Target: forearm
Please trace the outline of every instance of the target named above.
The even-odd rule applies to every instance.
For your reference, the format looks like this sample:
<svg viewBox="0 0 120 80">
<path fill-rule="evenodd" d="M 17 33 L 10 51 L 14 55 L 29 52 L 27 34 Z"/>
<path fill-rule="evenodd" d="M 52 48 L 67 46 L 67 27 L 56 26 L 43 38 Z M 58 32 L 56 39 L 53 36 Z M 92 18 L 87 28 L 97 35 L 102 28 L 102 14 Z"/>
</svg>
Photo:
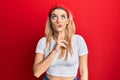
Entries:
<svg viewBox="0 0 120 80">
<path fill-rule="evenodd" d="M 83 73 L 81 73 L 80 78 L 80 80 L 88 80 L 88 72 L 87 71 Z"/>
<path fill-rule="evenodd" d="M 88 76 L 86 74 L 85 76 L 81 76 L 80 79 L 81 80 L 88 80 Z"/>
<path fill-rule="evenodd" d="M 56 51 L 52 51 L 47 58 L 46 58 L 41 62 L 37 64 L 33 67 L 34 74 L 37 78 L 41 75 L 47 70 L 51 63 L 56 53 Z"/>
<path fill-rule="evenodd" d="M 85 56 L 80 56 L 79 58 L 79 62 L 80 66 L 79 64 L 80 68 L 80 76 L 81 80 L 88 80 L 88 67 L 87 63 L 88 65 L 87 60 L 87 55 L 83 55 Z"/>
</svg>

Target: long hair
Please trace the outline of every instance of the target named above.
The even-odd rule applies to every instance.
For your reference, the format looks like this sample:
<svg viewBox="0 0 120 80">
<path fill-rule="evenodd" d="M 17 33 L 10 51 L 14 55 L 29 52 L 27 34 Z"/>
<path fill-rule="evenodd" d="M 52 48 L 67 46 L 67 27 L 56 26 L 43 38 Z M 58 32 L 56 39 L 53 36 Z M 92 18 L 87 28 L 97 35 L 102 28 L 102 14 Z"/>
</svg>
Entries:
<svg viewBox="0 0 120 80">
<path fill-rule="evenodd" d="M 69 9 L 69 15 L 68 19 L 69 21 L 67 25 L 66 26 L 65 35 L 65 39 L 68 43 L 68 44 L 67 48 L 61 48 L 61 51 L 59 57 L 60 58 L 64 57 L 65 54 L 65 60 L 67 60 L 68 56 L 68 50 L 72 56 L 73 51 L 72 48 L 72 44 L 71 43 L 72 37 L 75 32 L 75 25 L 73 19 L 72 13 L 71 13 Z M 51 44 L 54 34 L 54 31 L 51 24 L 50 20 L 50 16 L 48 16 L 46 23 L 45 31 L 46 39 L 46 46 L 47 44 L 46 49 L 48 49 L 50 52 Z M 58 9 L 61 9 L 66 10 L 63 8 L 58 7 L 53 10 L 60 8 Z"/>
</svg>

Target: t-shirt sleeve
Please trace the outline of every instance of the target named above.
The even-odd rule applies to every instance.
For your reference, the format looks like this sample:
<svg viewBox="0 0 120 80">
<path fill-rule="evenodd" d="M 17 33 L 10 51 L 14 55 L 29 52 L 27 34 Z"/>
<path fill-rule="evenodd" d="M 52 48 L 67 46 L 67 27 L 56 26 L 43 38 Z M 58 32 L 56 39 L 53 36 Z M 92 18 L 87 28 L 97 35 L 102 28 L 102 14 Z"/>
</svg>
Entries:
<svg viewBox="0 0 120 80">
<path fill-rule="evenodd" d="M 78 55 L 81 56 L 88 54 L 88 50 L 87 45 L 83 37 L 82 36 L 78 36 Z"/>
<path fill-rule="evenodd" d="M 45 52 L 46 41 L 45 37 L 44 37 L 40 39 L 37 44 L 35 52 L 38 53 L 44 54 Z"/>
</svg>

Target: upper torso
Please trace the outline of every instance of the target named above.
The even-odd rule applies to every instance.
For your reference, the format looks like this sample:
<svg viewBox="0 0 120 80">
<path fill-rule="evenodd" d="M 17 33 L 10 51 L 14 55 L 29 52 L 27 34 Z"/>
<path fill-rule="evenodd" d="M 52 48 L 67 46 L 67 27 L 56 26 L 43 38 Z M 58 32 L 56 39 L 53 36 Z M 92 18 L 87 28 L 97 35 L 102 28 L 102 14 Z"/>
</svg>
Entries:
<svg viewBox="0 0 120 80">
<path fill-rule="evenodd" d="M 86 55 L 84 54 L 88 53 L 86 44 L 83 38 L 79 35 L 73 35 L 72 40 L 71 42 L 73 51 L 72 56 L 69 52 L 68 57 L 66 62 L 65 58 L 66 57 L 64 57 L 60 59 L 58 58 L 60 53 L 60 51 L 58 51 L 58 54 L 57 52 L 51 64 L 46 72 L 47 76 L 51 79 L 49 80 L 65 80 L 63 79 L 68 80 L 73 80 L 77 75 L 78 68 L 79 64 L 79 56 Z M 49 52 L 49 50 L 45 50 L 46 46 L 46 37 L 43 37 L 40 44 L 42 45 L 43 51 L 41 48 L 41 51 L 40 50 L 41 47 L 36 49 L 36 51 L 39 51 L 41 52 L 40 53 L 44 53 L 45 57 L 46 58 L 53 49 L 56 43 L 57 42 L 53 39 L 51 43 L 51 47 Z"/>
<path fill-rule="evenodd" d="M 76 76 L 77 75 L 78 63 L 78 57 L 79 59 L 78 52 L 78 45 L 77 47 L 78 44 L 77 37 L 75 34 L 72 38 L 72 42 L 71 40 L 72 43 L 72 47 L 73 51 L 72 56 L 69 51 L 67 61 L 65 59 L 65 55 L 64 57 L 60 59 L 58 58 L 60 53 L 60 51 L 58 51 L 58 54 L 57 52 L 49 68 L 46 73 L 49 74 L 51 74 L 55 76 L 66 76 L 64 77 L 72 76 Z M 56 43 L 57 42 L 53 39 L 51 44 L 51 48 L 50 51 L 47 51 L 46 49 L 45 54 L 45 56 L 46 58 L 53 49 Z"/>
</svg>

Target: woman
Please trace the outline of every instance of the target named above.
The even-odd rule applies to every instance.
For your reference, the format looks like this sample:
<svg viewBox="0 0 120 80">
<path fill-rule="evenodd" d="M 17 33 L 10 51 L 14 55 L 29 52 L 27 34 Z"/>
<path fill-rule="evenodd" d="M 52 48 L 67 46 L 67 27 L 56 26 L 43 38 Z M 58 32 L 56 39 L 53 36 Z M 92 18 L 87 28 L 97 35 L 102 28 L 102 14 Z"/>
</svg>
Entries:
<svg viewBox="0 0 120 80">
<path fill-rule="evenodd" d="M 45 71 L 46 73 L 44 80 L 78 80 L 77 75 L 78 68 L 80 68 L 80 74 L 81 80 L 88 80 L 88 75 L 87 62 L 87 58 L 88 50 L 86 44 L 84 40 L 80 35 L 74 34 L 75 32 L 75 27 L 70 10 L 61 4 L 56 4 L 50 8 L 48 16 L 48 19 L 46 23 L 46 27 L 45 32 L 46 36 L 41 38 L 38 43 L 36 49 L 35 62 L 34 60 L 33 70 L 34 74 L 37 78 L 43 74 Z"/>
</svg>

